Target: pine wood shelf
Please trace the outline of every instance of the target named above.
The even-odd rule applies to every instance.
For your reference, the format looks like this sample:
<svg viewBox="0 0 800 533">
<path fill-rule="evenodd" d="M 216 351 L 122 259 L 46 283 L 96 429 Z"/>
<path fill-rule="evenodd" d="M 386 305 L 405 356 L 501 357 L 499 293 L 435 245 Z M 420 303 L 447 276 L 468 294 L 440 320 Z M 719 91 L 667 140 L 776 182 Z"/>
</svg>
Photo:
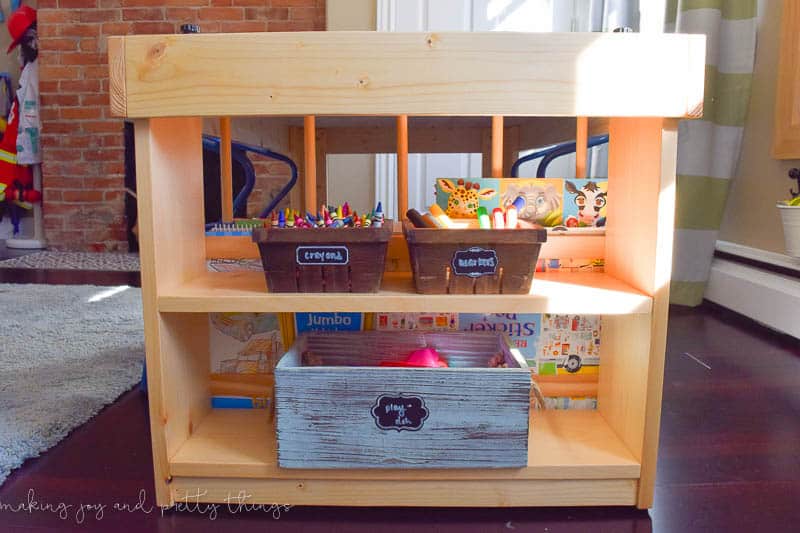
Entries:
<svg viewBox="0 0 800 533">
<path fill-rule="evenodd" d="M 322 479 L 442 480 L 498 479 L 637 479 L 640 473 L 640 465 L 597 411 L 534 411 L 531 422 L 528 467 L 520 469 L 388 470 L 310 470 L 280 469 L 277 464 L 274 426 L 267 410 L 213 410 L 205 417 L 192 435 L 170 459 L 170 470 L 173 476 L 213 478 Z"/>
<path fill-rule="evenodd" d="M 594 314 L 625 314 L 650 313 L 653 299 L 606 273 L 538 273 L 534 279 L 530 295 L 420 295 L 415 292 L 410 274 L 386 273 L 380 292 L 367 294 L 315 293 L 267 293 L 264 275 L 260 272 L 235 272 L 231 273 L 207 273 L 174 288 L 162 291 L 158 298 L 158 307 L 161 312 L 306 312 L 325 310 L 333 312 L 407 312 L 416 311 L 439 312 L 464 312 Z"/>
<path fill-rule="evenodd" d="M 167 506 L 179 501 L 223 503 L 244 493 L 249 504 L 421 506 L 635 505 L 643 509 L 652 505 L 656 469 L 673 238 L 678 119 L 702 115 L 705 57 L 704 36 L 621 33 L 520 34 L 500 32 L 468 33 L 295 32 L 272 33 L 126 36 L 108 39 L 112 114 L 134 119 L 142 285 L 151 431 L 157 504 Z M 416 295 L 409 276 L 388 274 L 378 294 L 267 294 L 262 273 L 207 273 L 204 226 L 202 143 L 203 117 L 253 116 L 302 117 L 308 129 L 293 157 L 304 163 L 295 207 L 316 207 L 317 183 L 314 162 L 314 116 L 489 117 L 499 126 L 503 116 L 550 117 L 605 117 L 610 132 L 606 236 L 554 239 L 549 248 L 550 257 L 581 259 L 603 252 L 606 273 L 537 274 L 529 295 Z M 510 470 L 285 470 L 277 468 L 274 427 L 264 411 L 212 411 L 209 399 L 209 312 L 396 311 L 603 314 L 597 412 L 534 412 L 531 428 L 528 467 Z M 493 138 L 495 170 L 499 170 L 502 127 Z M 221 242 L 230 254 L 246 242 Z"/>
</svg>

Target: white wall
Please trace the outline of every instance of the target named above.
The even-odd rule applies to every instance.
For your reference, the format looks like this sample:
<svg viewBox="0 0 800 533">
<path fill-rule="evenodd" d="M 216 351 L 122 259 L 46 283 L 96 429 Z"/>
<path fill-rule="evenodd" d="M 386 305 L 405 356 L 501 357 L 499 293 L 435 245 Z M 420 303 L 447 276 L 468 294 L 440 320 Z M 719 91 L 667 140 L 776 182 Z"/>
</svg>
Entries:
<svg viewBox="0 0 800 533">
<path fill-rule="evenodd" d="M 719 239 L 759 249 L 782 253 L 784 249 L 782 228 L 775 202 L 788 197 L 788 189 L 793 183 L 786 176 L 790 168 L 800 166 L 800 160 L 774 160 L 770 155 L 774 122 L 774 107 L 779 49 L 781 0 L 758 0 L 759 22 L 752 94 L 745 128 L 740 162 L 735 178 L 732 182 L 720 232 Z"/>
</svg>

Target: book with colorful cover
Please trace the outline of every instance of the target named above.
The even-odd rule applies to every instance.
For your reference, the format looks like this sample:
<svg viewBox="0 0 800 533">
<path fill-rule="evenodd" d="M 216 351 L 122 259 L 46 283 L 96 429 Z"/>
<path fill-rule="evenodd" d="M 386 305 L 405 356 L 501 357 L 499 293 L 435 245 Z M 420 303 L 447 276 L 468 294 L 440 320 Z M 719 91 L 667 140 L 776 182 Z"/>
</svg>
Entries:
<svg viewBox="0 0 800 533">
<path fill-rule="evenodd" d="M 210 386 L 212 408 L 266 408 L 270 406 L 273 370 L 277 361 L 284 352 L 283 340 L 278 315 L 273 313 L 209 313 Z"/>
<path fill-rule="evenodd" d="M 572 376 L 582 376 L 582 380 L 596 381 L 600 367 L 599 355 L 601 322 L 600 316 L 587 316 L 539 314 L 501 313 L 375 313 L 374 326 L 375 330 L 468 331 L 495 331 L 505 334 L 515 347 L 519 349 L 534 373 L 544 380 L 566 381 Z M 596 398 L 591 396 L 549 397 L 545 401 L 549 409 L 592 409 L 596 407 Z"/>
</svg>

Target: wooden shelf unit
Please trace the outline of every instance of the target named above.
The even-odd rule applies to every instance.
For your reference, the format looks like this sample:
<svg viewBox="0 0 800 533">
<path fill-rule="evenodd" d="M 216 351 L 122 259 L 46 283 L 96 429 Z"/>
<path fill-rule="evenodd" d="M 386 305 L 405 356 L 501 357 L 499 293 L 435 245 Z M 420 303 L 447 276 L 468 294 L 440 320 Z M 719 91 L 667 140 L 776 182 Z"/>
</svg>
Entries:
<svg viewBox="0 0 800 533">
<path fill-rule="evenodd" d="M 705 38 L 686 35 L 588 34 L 303 32 L 293 33 L 134 36 L 109 38 L 111 104 L 114 114 L 135 120 L 140 241 L 151 429 L 158 505 L 189 499 L 221 503 L 245 491 L 248 503 L 330 505 L 534 506 L 541 505 L 651 505 L 657 452 L 674 220 L 677 119 L 702 114 Z M 336 116 L 518 116 L 607 118 L 610 137 L 608 222 L 602 244 L 606 265 L 604 274 L 538 275 L 528 296 L 419 296 L 412 291 L 409 275 L 388 273 L 381 292 L 374 295 L 267 294 L 261 273 L 208 274 L 203 221 L 202 117 L 257 116 L 291 117 Z M 532 419 L 529 466 L 512 470 L 284 470 L 276 466 L 274 432 L 265 412 L 212 411 L 209 400 L 208 311 L 308 311 L 312 310 L 541 312 L 603 315 L 602 369 L 598 385 L 597 412 L 535 412 Z M 599 239 L 559 239 L 558 251 L 566 257 L 584 257 L 582 245 Z M 302 201 L 313 204 L 316 187 L 313 171 L 304 175 Z"/>
</svg>

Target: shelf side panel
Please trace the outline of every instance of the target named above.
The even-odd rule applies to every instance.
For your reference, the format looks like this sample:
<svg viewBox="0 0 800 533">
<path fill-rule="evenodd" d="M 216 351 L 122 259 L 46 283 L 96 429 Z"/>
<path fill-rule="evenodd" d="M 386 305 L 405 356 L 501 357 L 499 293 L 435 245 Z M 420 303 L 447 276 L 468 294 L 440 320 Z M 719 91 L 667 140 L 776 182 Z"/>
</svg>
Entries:
<svg viewBox="0 0 800 533">
<path fill-rule="evenodd" d="M 693 116 L 702 111 L 702 86 L 705 37 L 697 35 L 651 35 L 632 33 L 523 33 L 501 32 L 446 33 L 336 32 L 263 33 L 170 35 L 141 35 L 111 38 L 124 40 L 125 46 L 113 49 L 125 55 L 125 70 L 114 69 L 112 86 L 124 88 L 127 117 L 285 115 L 383 115 L 632 116 Z M 124 75 L 124 84 L 115 80 Z"/>
<path fill-rule="evenodd" d="M 609 208 L 606 235 L 606 272 L 654 298 L 649 328 L 649 348 L 643 353 L 635 355 L 647 359 L 647 365 L 641 369 L 647 379 L 644 409 L 644 431 L 641 455 L 642 469 L 638 506 L 644 508 L 651 506 L 655 476 L 663 381 L 663 372 L 672 260 L 673 237 L 675 216 L 677 143 L 677 121 L 669 119 L 641 118 L 612 118 L 609 124 Z M 603 411 L 610 424 L 619 432 L 625 423 L 618 427 L 614 417 Z M 638 326 L 632 333 L 637 337 L 643 333 Z M 600 401 L 602 405 L 603 388 L 601 382 Z"/>
<path fill-rule="evenodd" d="M 160 505 L 170 503 L 168 458 L 190 435 L 192 417 L 200 419 L 208 407 L 207 393 L 200 401 L 208 380 L 208 328 L 206 315 L 190 315 L 163 316 L 159 314 L 157 304 L 159 291 L 176 286 L 201 273 L 205 267 L 205 250 L 202 227 L 203 222 L 201 120 L 187 119 L 136 120 L 135 129 L 139 237 L 149 402 L 157 500 Z"/>
</svg>

